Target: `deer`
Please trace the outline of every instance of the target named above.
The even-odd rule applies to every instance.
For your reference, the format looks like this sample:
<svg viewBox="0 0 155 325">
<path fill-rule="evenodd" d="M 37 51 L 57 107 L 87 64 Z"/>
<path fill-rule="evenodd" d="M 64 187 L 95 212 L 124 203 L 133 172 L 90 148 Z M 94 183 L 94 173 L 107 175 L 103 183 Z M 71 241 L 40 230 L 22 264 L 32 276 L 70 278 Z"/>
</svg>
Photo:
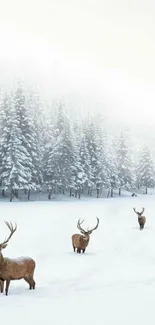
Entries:
<svg viewBox="0 0 155 325">
<path fill-rule="evenodd" d="M 11 280 L 17 280 L 24 279 L 29 285 L 29 289 L 35 289 L 36 284 L 33 277 L 36 265 L 35 261 L 32 258 L 28 257 L 20 257 L 15 259 L 4 257 L 3 258 L 2 250 L 6 248 L 8 244 L 9 241 L 17 229 L 17 225 L 16 223 L 14 228 L 11 222 L 10 223 L 6 221 L 5 222 L 6 226 L 10 229 L 10 234 L 7 239 L 4 240 L 0 245 L 0 290 L 2 294 L 4 290 L 4 282 L 6 282 L 5 294 L 8 295 L 8 292 Z"/>
<path fill-rule="evenodd" d="M 77 223 L 77 228 L 80 230 L 81 234 L 73 234 L 72 237 L 72 242 L 74 253 L 76 249 L 78 254 L 82 253 L 81 252 L 81 250 L 84 254 L 87 246 L 88 246 L 90 238 L 90 234 L 92 234 L 92 232 L 98 228 L 99 222 L 99 218 L 95 218 L 97 219 L 97 223 L 95 227 L 92 229 L 91 230 L 87 229 L 87 231 L 82 228 L 81 225 L 84 221 L 83 219 L 81 222 L 80 218 Z"/>
<path fill-rule="evenodd" d="M 145 209 L 143 207 L 142 210 L 143 211 L 139 212 L 135 210 L 137 209 L 133 208 L 134 212 L 138 215 L 138 221 L 140 228 L 141 231 L 143 229 L 146 222 L 146 217 L 141 215 L 143 214 L 143 213 Z"/>
</svg>

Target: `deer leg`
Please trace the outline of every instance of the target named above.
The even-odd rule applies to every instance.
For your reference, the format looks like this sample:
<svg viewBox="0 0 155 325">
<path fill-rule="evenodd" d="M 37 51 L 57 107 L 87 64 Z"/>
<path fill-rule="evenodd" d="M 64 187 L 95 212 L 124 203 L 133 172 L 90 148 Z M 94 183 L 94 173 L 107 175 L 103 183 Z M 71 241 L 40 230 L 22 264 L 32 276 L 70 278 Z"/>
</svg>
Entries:
<svg viewBox="0 0 155 325">
<path fill-rule="evenodd" d="M 32 290 L 30 289 L 35 289 L 35 282 L 33 278 L 33 274 L 32 276 L 26 277 L 24 277 L 24 279 L 29 285 L 29 289 Z"/>
<path fill-rule="evenodd" d="M 75 247 L 73 245 L 73 249 L 75 253 Z"/>
<path fill-rule="evenodd" d="M 83 253 L 85 253 L 85 249 L 83 249 Z"/>
<path fill-rule="evenodd" d="M 3 292 L 3 287 L 2 280 L 0 280 L 0 290 L 2 294 Z"/>
<path fill-rule="evenodd" d="M 5 291 L 7 297 L 8 293 L 10 283 L 10 279 L 7 279 L 6 282 L 6 288 Z"/>
<path fill-rule="evenodd" d="M 34 291 L 36 283 L 35 282 L 33 278 L 33 280 L 32 287 Z"/>
<path fill-rule="evenodd" d="M 33 289 L 34 291 L 36 283 L 35 282 L 33 278 L 33 276 L 29 278 L 29 279 L 31 283 L 31 289 Z"/>
<path fill-rule="evenodd" d="M 4 280 L 0 280 L 0 290 L 2 294 L 4 290 Z"/>
<path fill-rule="evenodd" d="M 33 291 L 35 288 L 36 284 L 33 277 L 34 275 L 34 270 L 31 274 L 30 278 Z"/>
<path fill-rule="evenodd" d="M 31 290 L 32 289 L 32 285 L 31 281 L 28 277 L 24 277 L 24 279 L 29 285 L 29 289 Z"/>
</svg>

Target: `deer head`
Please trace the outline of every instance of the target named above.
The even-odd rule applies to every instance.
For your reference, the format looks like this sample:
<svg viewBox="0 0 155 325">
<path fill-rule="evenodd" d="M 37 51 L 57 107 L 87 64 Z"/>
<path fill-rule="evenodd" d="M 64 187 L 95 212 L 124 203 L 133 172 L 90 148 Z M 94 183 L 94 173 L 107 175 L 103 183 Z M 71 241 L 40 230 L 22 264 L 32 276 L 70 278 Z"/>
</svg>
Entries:
<svg viewBox="0 0 155 325">
<path fill-rule="evenodd" d="M 136 211 L 135 207 L 134 209 L 133 207 L 134 212 L 139 216 L 137 217 L 141 217 L 145 209 L 143 207 L 141 212 Z"/>
<path fill-rule="evenodd" d="M 88 228 L 87 231 L 82 228 L 81 225 L 84 221 L 85 220 L 80 221 L 80 219 L 78 220 L 77 227 L 84 236 L 89 236 L 92 232 L 98 228 L 99 222 L 99 218 L 95 218 L 97 219 L 97 223 L 95 227 L 89 230 Z"/>
<path fill-rule="evenodd" d="M 6 248 L 7 245 L 12 236 L 16 230 L 17 228 L 17 227 L 16 223 L 14 228 L 11 222 L 10 223 L 6 221 L 5 222 L 5 223 L 9 229 L 10 230 L 10 234 L 7 239 L 6 239 L 1 243 L 0 244 L 0 253 L 2 249 Z"/>
</svg>

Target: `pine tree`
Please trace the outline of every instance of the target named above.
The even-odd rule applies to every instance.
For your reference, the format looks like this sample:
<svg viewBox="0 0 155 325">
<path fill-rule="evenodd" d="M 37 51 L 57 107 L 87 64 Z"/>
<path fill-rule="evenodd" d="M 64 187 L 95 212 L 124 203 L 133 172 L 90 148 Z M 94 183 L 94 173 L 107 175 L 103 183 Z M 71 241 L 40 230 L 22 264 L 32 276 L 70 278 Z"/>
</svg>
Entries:
<svg viewBox="0 0 155 325">
<path fill-rule="evenodd" d="M 44 185 L 48 188 L 49 194 L 49 200 L 51 197 L 52 192 L 50 188 L 51 188 L 50 176 L 48 175 L 47 177 L 47 167 L 49 159 L 49 155 L 50 155 L 53 149 L 55 142 L 56 144 L 55 129 L 56 122 L 55 119 L 55 115 L 53 111 L 52 106 L 50 112 L 48 112 L 47 117 L 47 122 L 46 126 L 47 128 L 44 140 L 44 144 L 43 159 L 43 167 L 42 165 L 43 173 Z"/>
<path fill-rule="evenodd" d="M 43 157 L 45 149 L 45 145 L 44 141 L 45 135 L 43 131 L 45 129 L 46 131 L 46 126 L 40 106 L 41 106 L 38 94 L 34 92 L 28 92 L 26 96 L 27 118 L 28 129 L 29 143 L 30 143 L 29 147 L 29 151 L 31 158 L 33 167 L 31 171 L 32 173 L 32 181 L 33 189 L 40 189 L 42 184 L 43 184 Z"/>
<path fill-rule="evenodd" d="M 92 187 L 95 187 L 97 191 L 97 197 L 99 196 L 99 192 L 102 186 L 103 182 L 103 150 L 102 145 L 101 134 L 95 124 L 93 119 L 91 118 L 90 118 L 84 130 L 86 139 L 87 147 L 89 153 L 90 159 L 91 177 L 90 182 L 91 180 Z M 89 194 L 91 194 L 91 189 L 89 189 Z"/>
<path fill-rule="evenodd" d="M 18 136 L 19 140 L 21 143 L 21 148 L 20 148 L 23 154 L 22 168 L 23 172 L 23 177 L 25 177 L 25 181 L 27 182 L 27 185 L 25 189 L 27 188 L 28 190 L 33 189 L 35 189 L 34 175 L 35 171 L 35 167 L 33 163 L 33 150 L 34 140 L 31 121 L 30 116 L 28 113 L 27 107 L 26 96 L 24 88 L 24 85 L 19 81 L 17 84 L 15 91 L 14 100 L 14 104 L 16 117 L 18 125 Z"/>
<path fill-rule="evenodd" d="M 87 146 L 85 135 L 83 134 L 81 141 L 79 154 L 80 160 L 81 165 L 83 169 L 83 175 L 84 181 L 83 186 L 85 185 L 89 188 L 91 187 L 93 183 L 91 181 L 92 177 L 91 172 L 90 157 L 88 149 L 88 144 Z"/>
<path fill-rule="evenodd" d="M 1 118 L 1 139 L 0 152 L 1 166 L 0 170 L 1 176 L 1 185 L 3 189 L 11 189 L 11 196 L 10 200 L 12 200 L 12 195 L 15 194 L 18 198 L 18 189 L 24 189 L 30 191 L 30 189 L 35 190 L 39 182 L 37 171 L 38 165 L 38 159 L 37 136 L 32 117 L 28 108 L 27 96 L 25 92 L 23 84 L 20 82 L 18 82 L 15 91 L 10 96 L 6 95 L 4 97 Z"/>
<path fill-rule="evenodd" d="M 66 124 L 66 118 L 67 118 L 65 106 L 63 103 L 64 102 L 59 102 L 61 103 L 58 103 L 54 112 L 55 114 L 55 125 L 54 136 L 56 140 L 60 134 L 65 130 Z"/>
<path fill-rule="evenodd" d="M 19 117 L 15 108 L 14 102 L 12 100 L 13 96 L 8 97 L 8 95 L 5 95 L 3 105 L 3 113 L 1 117 L 1 134 L 2 134 L 0 151 L 1 159 L 1 168 L 0 172 L 1 176 L 1 183 L 2 189 L 9 189 L 11 193 L 10 201 L 15 194 L 18 198 L 18 189 L 23 189 L 28 188 L 29 183 L 31 178 L 30 164 L 29 160 L 29 156 L 25 147 L 25 143 L 22 137 L 21 132 L 21 126 L 20 122 Z"/>
<path fill-rule="evenodd" d="M 10 95 L 9 94 L 5 92 L 2 97 L 1 105 L 0 110 L 0 162 L 0 180 L 1 188 L 4 195 L 4 191 L 10 189 L 11 185 L 10 180 L 10 175 L 12 168 L 12 154 L 10 144 L 11 138 L 14 119 L 14 109 L 12 104 Z"/>
<path fill-rule="evenodd" d="M 124 187 L 128 188 L 132 186 L 133 186 L 133 178 L 132 163 L 131 158 L 129 153 L 129 149 L 127 146 L 127 144 L 124 133 L 122 131 L 116 145 L 116 155 L 117 161 L 118 177 L 120 188 L 119 192 L 121 195 L 121 188 Z"/>
<path fill-rule="evenodd" d="M 151 155 L 149 148 L 146 146 L 144 146 L 140 154 L 140 157 L 136 172 L 136 179 L 137 187 L 140 188 L 141 186 L 145 186 L 146 188 L 146 195 L 148 187 L 154 187 L 155 183 L 155 172 Z"/>
<path fill-rule="evenodd" d="M 75 190 L 75 181 L 77 168 L 76 163 L 76 156 L 72 140 L 72 133 L 71 131 L 69 122 L 67 118 L 66 117 L 65 125 L 64 129 L 61 131 L 60 135 L 57 136 L 56 140 L 51 152 L 49 152 L 49 153 L 46 170 L 46 176 L 48 188 L 53 188 L 57 189 L 59 187 L 63 189 L 63 191 L 64 191 L 70 187 L 70 191 L 73 187 Z"/>
<path fill-rule="evenodd" d="M 112 139 L 111 143 L 107 138 L 107 169 L 108 173 L 107 182 L 108 186 L 111 190 L 111 197 L 113 197 L 113 190 L 119 187 L 120 183 L 119 184 L 118 173 L 117 159 L 116 152 L 114 144 Z M 110 189 L 108 195 L 108 197 L 110 193 Z"/>
<path fill-rule="evenodd" d="M 33 188 L 32 177 L 33 164 L 30 153 L 31 147 L 31 136 L 29 128 L 29 121 L 26 108 L 25 95 L 22 83 L 18 82 L 15 90 L 13 108 L 14 106 L 14 120 L 12 123 L 12 129 L 10 142 L 10 146 L 12 154 L 11 161 L 12 159 L 12 169 L 10 174 L 11 184 L 11 193 L 15 192 L 15 195 L 18 196 L 18 189 L 29 189 Z"/>
<path fill-rule="evenodd" d="M 98 160 L 100 163 L 100 170 L 101 180 L 103 188 L 105 188 L 109 187 L 109 166 L 110 168 L 109 161 L 109 144 L 105 120 L 103 120 L 101 115 L 97 115 L 95 119 L 95 127 L 96 141 L 98 152 Z"/>
</svg>

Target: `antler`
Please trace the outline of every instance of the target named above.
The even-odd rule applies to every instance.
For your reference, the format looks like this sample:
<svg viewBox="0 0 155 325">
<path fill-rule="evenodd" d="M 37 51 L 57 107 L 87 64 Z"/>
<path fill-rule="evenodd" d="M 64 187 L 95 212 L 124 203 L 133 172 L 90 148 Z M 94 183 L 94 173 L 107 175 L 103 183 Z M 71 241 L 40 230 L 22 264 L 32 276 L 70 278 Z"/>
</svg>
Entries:
<svg viewBox="0 0 155 325">
<path fill-rule="evenodd" d="M 5 222 L 5 223 L 9 229 L 10 230 L 10 234 L 7 239 L 3 240 L 5 241 L 1 243 L 0 246 L 2 247 L 6 245 L 9 241 L 12 236 L 16 230 L 17 229 L 17 225 L 16 223 L 14 228 L 11 222 L 10 223 L 6 221 Z"/>
<path fill-rule="evenodd" d="M 92 229 L 91 228 L 91 232 L 97 229 L 99 224 L 99 218 L 97 217 L 96 216 L 97 222 L 96 226 Z"/>
<path fill-rule="evenodd" d="M 81 226 L 81 225 L 84 221 L 83 219 L 81 222 L 79 218 L 77 225 L 77 228 L 84 234 L 86 232 Z"/>
<path fill-rule="evenodd" d="M 145 209 L 143 206 L 141 213 L 140 214 L 142 215 Z"/>
<path fill-rule="evenodd" d="M 86 232 L 81 226 L 81 225 L 84 221 L 83 219 L 80 223 L 80 219 L 78 220 L 77 227 L 81 232 L 81 233 L 86 234 L 90 234 L 95 230 L 98 228 L 99 222 L 99 218 L 95 218 L 97 219 L 97 223 L 95 227 L 90 230 L 88 228 Z"/>
<path fill-rule="evenodd" d="M 135 208 L 133 208 L 134 212 L 140 215 L 142 215 L 145 209 L 143 207 L 141 212 L 137 212 Z"/>
</svg>

